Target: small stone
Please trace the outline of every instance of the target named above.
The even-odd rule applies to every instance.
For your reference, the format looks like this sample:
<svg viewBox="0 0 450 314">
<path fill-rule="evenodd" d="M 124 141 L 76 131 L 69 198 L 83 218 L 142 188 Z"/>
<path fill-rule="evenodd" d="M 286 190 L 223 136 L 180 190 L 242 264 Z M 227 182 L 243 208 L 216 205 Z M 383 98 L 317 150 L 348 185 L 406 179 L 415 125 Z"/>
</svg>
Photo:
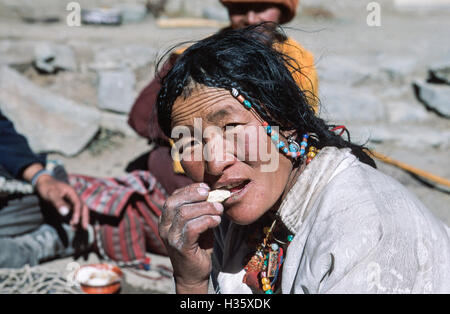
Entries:
<svg viewBox="0 0 450 314">
<path fill-rule="evenodd" d="M 428 10 L 441 10 L 450 9 L 450 4 L 448 1 L 438 0 L 429 0 L 425 1 L 417 0 L 394 0 L 394 3 L 395 7 L 401 10 L 408 10 L 406 11 L 413 10 L 421 11 Z"/>
<path fill-rule="evenodd" d="M 133 70 L 137 70 L 149 67 L 150 64 L 155 61 L 156 50 L 150 47 L 142 45 L 131 44 L 127 45 L 110 47 L 105 47 L 95 51 L 94 62 L 89 65 L 90 69 L 95 71 L 108 70 L 114 70 L 121 69 L 125 67 L 129 67 Z"/>
<path fill-rule="evenodd" d="M 34 52 L 34 65 L 40 72 L 49 73 L 55 73 L 60 70 L 71 71 L 76 71 L 77 67 L 75 55 L 72 49 L 65 45 L 56 44 L 44 42 L 36 45 Z"/>
<path fill-rule="evenodd" d="M 383 103 L 372 91 L 364 89 L 359 89 L 339 84 L 330 84 L 322 83 L 320 89 L 320 96 L 321 102 L 320 117 L 330 121 L 338 123 L 358 121 L 371 122 L 380 121 L 384 121 L 386 117 L 386 109 Z"/>
<path fill-rule="evenodd" d="M 205 14 L 211 16 L 208 18 L 218 19 L 216 18 L 224 19 L 224 12 L 220 10 L 227 10 L 219 4 L 217 0 L 166 0 L 164 9 L 164 13 L 168 16 L 176 16 L 193 17 L 200 18 L 205 17 Z M 228 17 L 225 19 L 228 20 Z M 207 8 L 207 10 L 204 9 Z"/>
<path fill-rule="evenodd" d="M 363 60 L 357 59 L 357 61 L 346 57 L 334 56 L 328 56 L 317 64 L 317 70 L 320 82 L 329 83 L 336 83 L 349 86 L 355 85 L 359 85 L 370 79 L 374 72 L 374 67 L 366 64 Z M 320 90 L 323 90 L 322 85 Z"/>
<path fill-rule="evenodd" d="M 113 131 L 119 132 L 128 137 L 137 137 L 137 133 L 128 125 L 128 116 L 126 115 L 111 112 L 103 111 L 101 113 L 100 127 Z"/>
<path fill-rule="evenodd" d="M 39 1 L 39 5 L 34 1 L 1 1 L 3 6 L 4 5 L 15 11 L 22 20 L 27 23 L 55 23 L 61 21 L 65 16 L 65 5 L 63 2 L 55 0 L 45 0 Z"/>
<path fill-rule="evenodd" d="M 81 20 L 83 24 L 105 25 L 116 26 L 122 24 L 122 16 L 120 10 L 113 8 L 94 8 L 92 9 L 82 9 L 81 16 Z"/>
<path fill-rule="evenodd" d="M 415 149 L 437 148 L 446 149 L 450 146 L 450 131 L 447 129 L 437 128 L 437 125 L 428 126 L 415 123 L 413 124 L 407 124 L 403 123 L 386 125 L 382 123 L 377 123 L 375 124 L 356 124 L 346 125 L 352 137 L 352 141 L 356 143 L 364 143 L 368 141 L 375 144 L 382 143 L 388 143 L 399 147 Z"/>
<path fill-rule="evenodd" d="M 123 3 L 116 6 L 114 7 L 116 8 L 121 12 L 122 20 L 123 23 L 137 23 L 142 21 L 147 15 L 147 8 L 144 4 L 134 3 Z"/>
<path fill-rule="evenodd" d="M 432 110 L 444 117 L 450 118 L 450 86 L 443 84 L 432 84 L 421 81 L 414 82 L 414 87 L 418 98 L 427 108 Z"/>
<path fill-rule="evenodd" d="M 443 83 L 450 84 L 450 57 L 447 57 L 447 58 L 437 62 L 433 64 L 430 68 L 430 74 L 431 78 L 435 80 Z"/>
<path fill-rule="evenodd" d="M 99 71 L 99 83 L 98 92 L 99 108 L 110 110 L 115 112 L 126 113 L 130 111 L 135 99 L 136 94 L 134 90 L 135 82 L 135 76 L 132 70 L 126 68 L 119 70 Z"/>
<path fill-rule="evenodd" d="M 394 123 L 405 122 L 422 122 L 426 120 L 430 117 L 425 108 L 416 102 L 409 103 L 400 101 L 395 101 L 397 102 L 392 102 L 386 103 L 386 107 L 388 116 L 390 122 Z"/>
<path fill-rule="evenodd" d="M 2 40 L 0 43 L 0 66 L 7 65 L 19 71 L 23 71 L 29 67 L 33 63 L 34 59 L 34 55 L 33 50 L 36 43 L 31 41 L 20 41 L 6 40 Z"/>
<path fill-rule="evenodd" d="M 380 63 L 381 70 L 387 75 L 390 81 L 397 81 L 402 83 L 405 82 L 407 77 L 414 71 L 416 66 L 418 62 L 415 58 L 395 57 L 390 56 L 387 60 L 382 60 Z"/>
</svg>

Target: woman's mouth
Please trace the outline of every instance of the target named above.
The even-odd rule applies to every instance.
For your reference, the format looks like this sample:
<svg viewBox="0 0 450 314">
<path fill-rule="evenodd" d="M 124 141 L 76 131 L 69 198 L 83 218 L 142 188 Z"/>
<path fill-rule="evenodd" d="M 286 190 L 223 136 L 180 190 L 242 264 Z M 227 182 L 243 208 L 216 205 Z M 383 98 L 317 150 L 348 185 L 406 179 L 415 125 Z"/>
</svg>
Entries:
<svg viewBox="0 0 450 314">
<path fill-rule="evenodd" d="M 235 185 L 229 185 L 222 187 L 222 189 L 226 189 L 230 191 L 231 192 L 231 196 L 224 202 L 224 205 L 230 205 L 241 198 L 246 192 L 251 182 L 251 180 L 245 180 Z"/>
<path fill-rule="evenodd" d="M 231 195 L 236 194 L 243 190 L 250 181 L 251 180 L 246 180 L 244 181 L 240 184 L 229 189 L 229 191 L 233 194 Z"/>
</svg>

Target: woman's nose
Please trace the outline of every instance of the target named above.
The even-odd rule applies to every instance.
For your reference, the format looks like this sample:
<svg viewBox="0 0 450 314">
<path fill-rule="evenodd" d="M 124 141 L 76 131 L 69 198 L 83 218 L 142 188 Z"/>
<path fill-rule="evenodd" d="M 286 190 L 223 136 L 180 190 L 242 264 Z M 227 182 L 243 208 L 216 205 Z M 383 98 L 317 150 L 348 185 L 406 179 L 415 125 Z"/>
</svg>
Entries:
<svg viewBox="0 0 450 314">
<path fill-rule="evenodd" d="M 236 159 L 234 155 L 230 150 L 230 147 L 227 147 L 226 142 L 222 137 L 218 136 L 213 139 L 207 142 L 204 149 L 205 167 L 206 173 L 212 176 L 220 176 L 226 168 L 230 166 L 234 163 Z"/>
</svg>

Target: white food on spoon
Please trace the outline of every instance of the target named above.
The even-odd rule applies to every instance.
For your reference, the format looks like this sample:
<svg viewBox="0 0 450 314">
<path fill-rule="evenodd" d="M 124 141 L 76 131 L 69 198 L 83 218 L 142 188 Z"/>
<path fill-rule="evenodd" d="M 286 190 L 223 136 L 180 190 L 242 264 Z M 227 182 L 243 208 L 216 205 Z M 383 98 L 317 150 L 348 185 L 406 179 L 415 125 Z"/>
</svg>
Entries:
<svg viewBox="0 0 450 314">
<path fill-rule="evenodd" d="M 227 190 L 219 189 L 209 192 L 209 194 L 207 200 L 207 202 L 222 202 L 229 198 L 231 196 L 231 192 Z"/>
</svg>

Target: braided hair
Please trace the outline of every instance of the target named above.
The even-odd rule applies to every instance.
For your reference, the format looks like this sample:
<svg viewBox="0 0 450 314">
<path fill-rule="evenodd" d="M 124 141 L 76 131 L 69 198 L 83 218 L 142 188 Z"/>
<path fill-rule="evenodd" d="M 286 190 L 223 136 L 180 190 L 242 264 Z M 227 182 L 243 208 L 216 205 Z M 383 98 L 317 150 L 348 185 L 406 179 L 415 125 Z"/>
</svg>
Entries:
<svg viewBox="0 0 450 314">
<path fill-rule="evenodd" d="M 343 138 L 330 130 L 334 125 L 329 125 L 315 114 L 308 101 L 315 96 L 301 90 L 295 81 L 292 75 L 294 71 L 301 74 L 301 68 L 294 59 L 276 50 L 273 46 L 287 39 L 280 27 L 265 23 L 259 25 L 237 30 L 228 29 L 206 38 L 194 44 L 183 53 L 169 72 L 161 79 L 162 87 L 159 93 L 157 101 L 158 122 L 165 134 L 170 137 L 172 107 L 175 101 L 179 97 L 187 98 L 195 85 L 200 84 L 210 87 L 221 88 L 229 90 L 236 88 L 244 97 L 250 101 L 257 112 L 270 125 L 278 125 L 281 131 L 295 130 L 298 136 L 307 133 L 313 134 L 308 142 L 319 149 L 328 146 L 334 146 L 338 148 L 350 148 L 353 154 L 361 161 L 375 168 L 375 162 L 365 153 L 366 148 Z"/>
</svg>

